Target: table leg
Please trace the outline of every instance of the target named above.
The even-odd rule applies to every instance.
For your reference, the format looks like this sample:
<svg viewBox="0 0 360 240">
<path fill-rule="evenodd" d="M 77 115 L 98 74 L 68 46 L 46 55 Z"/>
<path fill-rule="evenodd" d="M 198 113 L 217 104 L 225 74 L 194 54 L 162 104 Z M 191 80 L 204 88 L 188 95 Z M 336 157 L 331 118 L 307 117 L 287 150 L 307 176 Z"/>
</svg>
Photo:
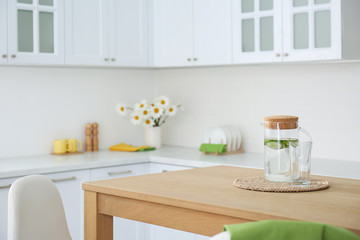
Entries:
<svg viewBox="0 0 360 240">
<path fill-rule="evenodd" d="M 113 240 L 113 216 L 107 215 L 102 214 L 98 213 L 98 201 L 96 192 L 84 191 L 84 232 L 85 240 Z"/>
</svg>

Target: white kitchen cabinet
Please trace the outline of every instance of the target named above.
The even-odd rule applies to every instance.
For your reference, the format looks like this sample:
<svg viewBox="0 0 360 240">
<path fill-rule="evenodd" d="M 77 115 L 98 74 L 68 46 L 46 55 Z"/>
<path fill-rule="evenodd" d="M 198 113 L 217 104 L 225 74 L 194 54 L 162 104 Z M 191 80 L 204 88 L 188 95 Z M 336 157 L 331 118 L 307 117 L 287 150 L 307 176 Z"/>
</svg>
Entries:
<svg viewBox="0 0 360 240">
<path fill-rule="evenodd" d="M 71 0 L 66 0 L 65 5 L 65 14 L 66 20 L 65 24 L 66 40 L 66 64 L 75 65 L 123 66 L 146 66 L 147 64 L 147 10 L 146 0 L 79 0 L 75 1 Z"/>
<path fill-rule="evenodd" d="M 312 61 L 328 60 L 355 59 L 360 59 L 360 29 L 357 25 L 360 20 L 360 1 L 352 0 L 293 0 L 289 1 L 273 0 L 233 0 L 233 34 L 234 32 L 233 63 L 281 62 Z"/>
<path fill-rule="evenodd" d="M 108 0 L 65 0 L 65 44 L 66 48 L 65 59 L 65 64 L 82 65 L 107 65 L 109 60 L 108 39 L 109 24 L 108 21 Z"/>
<path fill-rule="evenodd" d="M 77 240 L 83 239 L 83 218 L 84 214 L 83 205 L 83 192 L 81 189 L 82 183 L 89 180 L 90 172 L 87 170 L 82 170 L 80 171 L 62 172 L 60 173 L 44 174 L 45 175 L 52 179 L 60 193 L 63 203 L 67 221 L 70 233 L 71 233 L 72 239 Z M 7 222 L 8 195 L 11 184 L 18 178 L 6 178 L 0 180 L 0 240 L 7 240 Z"/>
<path fill-rule="evenodd" d="M 82 183 L 90 180 L 90 174 L 89 170 L 82 170 L 80 171 L 76 171 L 46 174 L 45 175 L 52 179 L 60 193 L 64 207 L 68 226 L 71 235 L 74 240 L 79 240 L 84 238 L 83 232 L 84 226 L 84 203 L 84 197 L 82 189 Z"/>
<path fill-rule="evenodd" d="M 206 65 L 230 64 L 232 55 L 231 35 L 231 0 L 153 0 L 153 17 L 154 24 L 153 28 L 154 64 L 155 67 Z"/>
<path fill-rule="evenodd" d="M 9 64 L 64 64 L 64 0 L 10 0 L 7 2 L 8 32 L 8 53 L 7 55 Z"/>
<path fill-rule="evenodd" d="M 283 51 L 284 61 L 324 60 L 331 59 L 342 59 L 341 49 L 342 51 L 341 37 L 342 39 L 341 30 L 341 0 L 296 0 L 292 1 L 283 1 Z"/>
<path fill-rule="evenodd" d="M 155 225 L 149 225 L 150 227 L 150 239 L 153 240 L 165 240 L 169 239 L 174 240 L 195 240 L 196 235 L 192 233 L 177 230 L 169 228 L 167 228 Z M 150 173 L 165 173 L 171 171 L 177 171 L 181 170 L 192 169 L 189 167 L 172 165 L 155 163 L 150 163 L 149 165 L 150 169 Z"/>
<path fill-rule="evenodd" d="M 0 0 L 0 65 L 2 64 L 6 64 L 7 62 L 7 18 L 7 0 Z"/>
<path fill-rule="evenodd" d="M 109 37 L 110 47 L 109 57 L 112 65 L 117 66 L 148 66 L 148 41 L 147 0 L 116 0 L 114 1 L 110 1 L 110 5 L 112 10 L 110 13 L 110 25 Z"/>
<path fill-rule="evenodd" d="M 144 223 L 139 222 L 121 218 L 114 217 L 114 222 L 113 220 L 114 228 L 113 226 L 114 232 L 114 239 L 139 240 L 144 240 L 149 239 L 148 229 L 148 225 Z M 91 169 L 91 180 L 93 181 L 107 179 L 115 178 L 126 177 L 145 174 L 146 172 L 146 164 L 136 164 L 132 165 L 128 165 L 116 167 L 101 168 L 95 169 Z"/>
<path fill-rule="evenodd" d="M 6 178 L 4 179 L 0 179 L 0 240 L 5 240 L 7 239 L 7 235 L 8 229 L 7 231 L 8 225 L 8 220 L 7 222 L 8 216 L 8 195 L 11 184 L 18 178 Z"/>
<path fill-rule="evenodd" d="M 282 9 L 281 0 L 233 0 L 233 62 L 238 63 L 276 62 L 281 62 L 282 42 Z"/>
</svg>

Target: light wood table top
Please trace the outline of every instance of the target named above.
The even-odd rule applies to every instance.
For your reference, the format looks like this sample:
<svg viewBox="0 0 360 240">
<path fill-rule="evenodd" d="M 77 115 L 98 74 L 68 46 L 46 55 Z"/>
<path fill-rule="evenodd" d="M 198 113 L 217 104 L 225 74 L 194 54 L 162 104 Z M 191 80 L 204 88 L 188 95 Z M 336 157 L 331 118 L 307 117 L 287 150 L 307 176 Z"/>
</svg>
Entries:
<svg viewBox="0 0 360 240">
<path fill-rule="evenodd" d="M 360 180 L 326 177 L 330 184 L 330 188 L 321 191 L 293 193 L 281 193 L 259 192 L 239 189 L 232 186 L 232 182 L 239 177 L 263 175 L 263 170 L 224 166 L 211 167 L 123 178 L 106 180 L 84 183 L 83 188 L 85 192 L 85 231 L 86 239 L 94 239 L 90 235 L 102 236 L 102 239 L 112 239 L 112 235 L 105 238 L 98 222 L 87 221 L 86 212 L 91 213 L 88 217 L 96 215 L 100 220 L 105 216 L 117 216 L 210 236 L 222 231 L 222 225 L 243 222 L 271 219 L 283 219 L 322 222 L 346 228 L 360 235 Z M 91 224 L 95 224 L 96 231 L 92 230 L 86 234 Z M 111 218 L 105 217 L 105 222 L 109 222 Z M 107 231 L 113 230 L 108 228 Z"/>
</svg>

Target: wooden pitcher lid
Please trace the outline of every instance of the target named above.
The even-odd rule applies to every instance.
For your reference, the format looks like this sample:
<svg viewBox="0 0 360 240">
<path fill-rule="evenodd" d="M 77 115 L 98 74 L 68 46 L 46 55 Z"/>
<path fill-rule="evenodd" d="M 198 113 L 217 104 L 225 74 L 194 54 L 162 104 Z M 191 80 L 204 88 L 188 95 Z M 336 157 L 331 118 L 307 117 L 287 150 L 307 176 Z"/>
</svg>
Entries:
<svg viewBox="0 0 360 240">
<path fill-rule="evenodd" d="M 270 116 L 264 117 L 264 124 L 266 128 L 271 129 L 296 129 L 298 126 L 298 118 L 297 116 L 281 115 L 276 115 L 274 116 Z"/>
</svg>

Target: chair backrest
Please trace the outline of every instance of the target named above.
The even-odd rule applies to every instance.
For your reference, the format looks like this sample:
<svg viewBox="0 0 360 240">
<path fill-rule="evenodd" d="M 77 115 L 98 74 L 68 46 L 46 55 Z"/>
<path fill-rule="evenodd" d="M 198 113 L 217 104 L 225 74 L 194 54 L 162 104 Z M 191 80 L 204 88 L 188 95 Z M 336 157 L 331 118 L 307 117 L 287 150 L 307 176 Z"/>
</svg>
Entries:
<svg viewBox="0 0 360 240">
<path fill-rule="evenodd" d="M 12 185 L 9 192 L 8 215 L 8 240 L 66 240 L 71 239 L 67 224 L 63 205 L 60 194 L 55 185 L 48 177 L 39 175 L 33 175 L 17 179 Z"/>
</svg>

